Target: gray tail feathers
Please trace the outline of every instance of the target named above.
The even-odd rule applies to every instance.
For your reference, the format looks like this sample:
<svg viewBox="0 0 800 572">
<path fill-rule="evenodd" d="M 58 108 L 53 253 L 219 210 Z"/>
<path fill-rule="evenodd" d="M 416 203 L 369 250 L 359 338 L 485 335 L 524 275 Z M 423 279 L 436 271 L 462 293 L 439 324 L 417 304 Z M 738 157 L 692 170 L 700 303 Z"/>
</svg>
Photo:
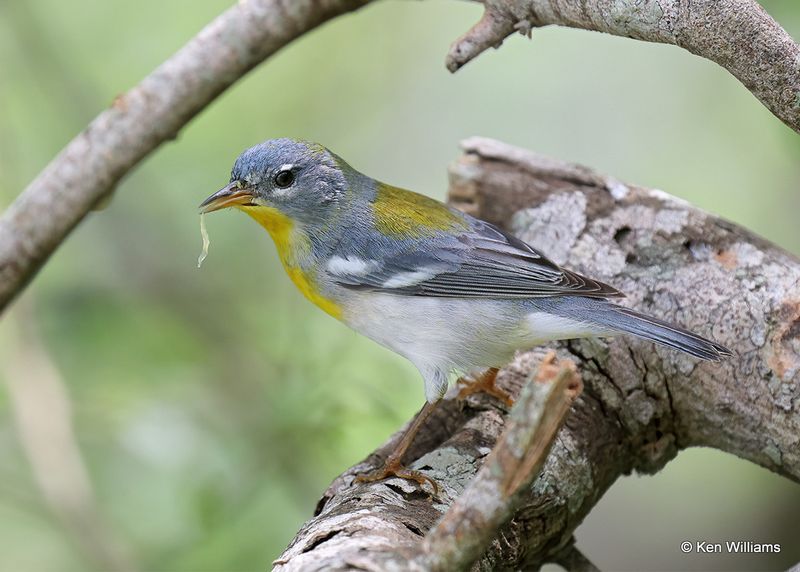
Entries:
<svg viewBox="0 0 800 572">
<path fill-rule="evenodd" d="M 626 333 L 679 350 L 701 359 L 713 361 L 719 361 L 734 354 L 728 348 L 667 322 L 606 301 L 581 297 L 566 297 L 562 298 L 550 298 L 552 306 L 546 310 L 562 316 L 586 322 L 594 323 L 614 331 Z"/>
<path fill-rule="evenodd" d="M 639 313 L 624 307 L 609 304 L 616 316 L 608 325 L 621 331 L 677 349 L 704 360 L 719 361 L 734 354 L 728 348 L 670 323 Z"/>
</svg>

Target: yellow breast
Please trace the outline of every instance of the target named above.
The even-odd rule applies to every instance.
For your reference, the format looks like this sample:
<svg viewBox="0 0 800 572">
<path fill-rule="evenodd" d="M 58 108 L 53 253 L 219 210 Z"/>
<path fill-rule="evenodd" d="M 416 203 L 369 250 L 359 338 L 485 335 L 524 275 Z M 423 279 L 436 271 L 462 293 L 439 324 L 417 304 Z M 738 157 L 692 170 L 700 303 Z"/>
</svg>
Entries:
<svg viewBox="0 0 800 572">
<path fill-rule="evenodd" d="M 244 206 L 240 208 L 255 220 L 268 231 L 274 242 L 283 266 L 290 279 L 305 297 L 333 317 L 341 320 L 342 310 L 336 303 L 320 294 L 317 288 L 314 278 L 304 271 L 296 262 L 298 255 L 307 251 L 310 247 L 305 236 L 295 231 L 293 221 L 278 210 L 270 207 L 260 206 Z"/>
</svg>

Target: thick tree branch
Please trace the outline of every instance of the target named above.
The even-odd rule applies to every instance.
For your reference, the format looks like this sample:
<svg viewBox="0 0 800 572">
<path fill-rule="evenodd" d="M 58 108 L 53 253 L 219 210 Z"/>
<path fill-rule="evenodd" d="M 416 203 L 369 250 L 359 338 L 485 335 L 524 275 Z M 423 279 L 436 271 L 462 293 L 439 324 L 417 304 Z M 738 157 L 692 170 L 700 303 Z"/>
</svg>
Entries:
<svg viewBox="0 0 800 572">
<path fill-rule="evenodd" d="M 474 27 L 452 45 L 447 58 L 447 68 L 454 72 L 488 48 L 501 44 L 504 39 L 516 31 L 529 34 L 532 27 L 555 25 L 592 30 L 648 41 L 678 45 L 697 55 L 716 62 L 735 76 L 767 107 L 789 127 L 800 133 L 800 45 L 754 0 L 644 0 L 636 2 L 621 0 L 478 0 L 485 6 L 484 15 Z"/>
<path fill-rule="evenodd" d="M 329 19 L 364 5 L 369 0 L 240 0 L 134 88 L 116 98 L 111 106 L 97 117 L 49 164 L 0 217 L 0 312 L 26 284 L 68 234 L 101 199 L 108 194 L 125 174 L 162 143 L 175 137 L 186 123 L 221 93 L 255 66 L 293 40 Z"/>
<path fill-rule="evenodd" d="M 491 140 L 476 138 L 464 142 L 466 154 L 451 167 L 451 201 L 457 206 L 507 228 L 567 266 L 618 286 L 629 295 L 630 305 L 689 327 L 733 348 L 737 357 L 721 364 L 703 363 L 671 350 L 626 337 L 552 344 L 560 358 L 577 360 L 585 389 L 574 405 L 537 480 L 528 489 L 512 520 L 494 537 L 477 565 L 480 570 L 532 568 L 554 560 L 585 571 L 594 568 L 573 546 L 573 531 L 617 478 L 633 471 L 656 473 L 683 448 L 704 445 L 730 452 L 800 482 L 800 261 L 761 238 L 659 191 L 628 185 L 583 167 L 547 158 Z M 354 485 L 353 474 L 377 467 L 398 436 L 334 481 L 320 502 L 316 516 L 307 522 L 275 565 L 277 570 L 319 570 L 356 568 L 368 570 L 430 569 L 421 558 L 427 533 L 461 495 L 502 433 L 505 421 L 497 403 L 481 395 L 460 404 L 448 399 L 427 423 L 409 455 L 411 466 L 438 480 L 444 492 L 433 503 L 414 486 L 399 480 Z M 521 355 L 498 375 L 499 385 L 517 392 L 547 352 L 537 350 Z"/>
</svg>

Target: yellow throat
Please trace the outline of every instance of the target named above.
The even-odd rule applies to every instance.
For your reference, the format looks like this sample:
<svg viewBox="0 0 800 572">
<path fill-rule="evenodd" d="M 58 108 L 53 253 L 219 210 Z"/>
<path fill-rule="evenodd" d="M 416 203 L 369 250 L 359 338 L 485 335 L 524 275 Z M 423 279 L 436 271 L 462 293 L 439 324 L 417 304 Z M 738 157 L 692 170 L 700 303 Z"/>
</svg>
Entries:
<svg viewBox="0 0 800 572">
<path fill-rule="evenodd" d="M 280 259 L 287 274 L 294 284 L 307 299 L 335 318 L 341 319 L 342 311 L 337 304 L 319 293 L 314 277 L 306 273 L 296 262 L 296 255 L 300 252 L 307 251 L 310 247 L 308 240 L 302 232 L 295 232 L 294 223 L 291 219 L 275 208 L 263 206 L 242 206 L 237 207 L 255 220 L 268 231 L 274 242 Z"/>
</svg>

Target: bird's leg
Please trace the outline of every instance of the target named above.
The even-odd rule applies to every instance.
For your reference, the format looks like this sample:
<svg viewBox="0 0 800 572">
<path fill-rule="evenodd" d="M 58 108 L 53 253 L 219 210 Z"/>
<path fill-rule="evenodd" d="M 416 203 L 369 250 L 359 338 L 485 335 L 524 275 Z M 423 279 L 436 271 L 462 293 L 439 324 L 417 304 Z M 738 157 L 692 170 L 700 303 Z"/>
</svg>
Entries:
<svg viewBox="0 0 800 572">
<path fill-rule="evenodd" d="M 427 402 L 417 415 L 387 459 L 382 467 L 372 472 L 356 476 L 356 482 L 372 482 L 381 480 L 391 477 L 397 477 L 417 482 L 421 487 L 426 483 L 430 484 L 433 489 L 434 495 L 438 495 L 439 485 L 431 478 L 419 471 L 408 469 L 402 463 L 402 458 L 422 426 L 435 409 L 441 400 L 433 402 Z"/>
<path fill-rule="evenodd" d="M 461 388 L 456 398 L 462 400 L 471 395 L 477 393 L 485 393 L 498 399 L 510 407 L 514 405 L 514 399 L 509 393 L 497 386 L 495 382 L 498 371 L 498 368 L 489 368 L 473 380 L 463 377 L 459 378 L 457 383 Z"/>
</svg>

